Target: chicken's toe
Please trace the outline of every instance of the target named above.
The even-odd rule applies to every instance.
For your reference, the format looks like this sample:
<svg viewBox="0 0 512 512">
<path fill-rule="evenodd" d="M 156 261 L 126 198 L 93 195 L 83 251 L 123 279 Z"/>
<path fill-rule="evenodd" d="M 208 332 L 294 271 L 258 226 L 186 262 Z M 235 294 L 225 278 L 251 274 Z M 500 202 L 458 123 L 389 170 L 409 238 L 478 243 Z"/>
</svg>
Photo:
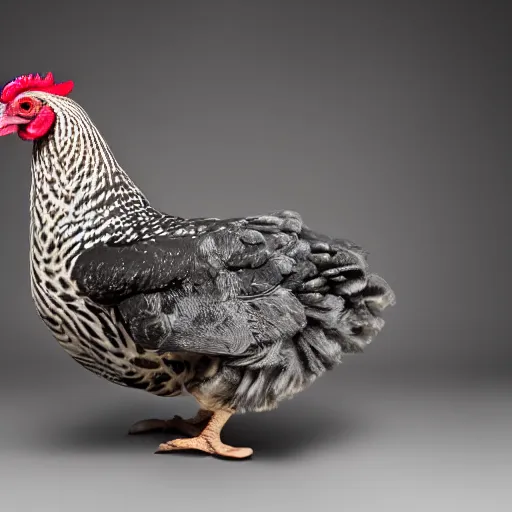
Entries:
<svg viewBox="0 0 512 512">
<path fill-rule="evenodd" d="M 195 450 L 202 451 L 209 454 L 234 459 L 243 459 L 252 456 L 253 452 L 252 448 L 245 448 L 233 447 L 225 444 L 220 441 L 214 442 L 201 435 L 193 438 L 178 439 L 172 440 L 166 443 L 162 443 L 159 447 L 157 453 L 185 450 Z"/>
</svg>

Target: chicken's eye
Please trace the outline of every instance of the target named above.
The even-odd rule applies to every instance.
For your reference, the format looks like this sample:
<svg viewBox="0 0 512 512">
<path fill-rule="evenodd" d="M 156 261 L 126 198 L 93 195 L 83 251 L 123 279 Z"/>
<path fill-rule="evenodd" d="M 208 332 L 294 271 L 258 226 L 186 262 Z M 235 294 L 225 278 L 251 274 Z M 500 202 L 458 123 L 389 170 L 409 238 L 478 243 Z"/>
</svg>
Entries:
<svg viewBox="0 0 512 512">
<path fill-rule="evenodd" d="M 37 107 L 37 103 L 29 99 L 24 99 L 19 102 L 18 107 L 18 111 L 22 116 L 26 116 L 34 114 Z"/>
</svg>

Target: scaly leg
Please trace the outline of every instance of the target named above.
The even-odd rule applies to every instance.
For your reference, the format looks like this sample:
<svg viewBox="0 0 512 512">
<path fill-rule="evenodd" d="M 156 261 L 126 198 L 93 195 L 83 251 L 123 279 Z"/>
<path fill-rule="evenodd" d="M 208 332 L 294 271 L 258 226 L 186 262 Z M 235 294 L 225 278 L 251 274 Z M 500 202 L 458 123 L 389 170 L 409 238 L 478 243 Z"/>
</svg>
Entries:
<svg viewBox="0 0 512 512">
<path fill-rule="evenodd" d="M 179 416 L 176 416 L 170 420 L 154 419 L 141 420 L 135 423 L 129 430 L 129 434 L 133 435 L 159 431 L 177 431 L 185 435 L 192 437 L 198 436 L 207 424 L 212 415 L 210 411 L 200 409 L 194 418 L 184 419 Z"/>
<path fill-rule="evenodd" d="M 164 452 L 182 450 L 199 450 L 214 455 L 218 455 L 224 457 L 239 459 L 250 457 L 253 453 L 252 448 L 239 448 L 230 446 L 223 443 L 220 438 L 221 431 L 224 426 L 233 413 L 226 411 L 216 411 L 211 416 L 207 424 L 200 434 L 192 438 L 176 439 L 160 445 L 158 452 Z"/>
</svg>

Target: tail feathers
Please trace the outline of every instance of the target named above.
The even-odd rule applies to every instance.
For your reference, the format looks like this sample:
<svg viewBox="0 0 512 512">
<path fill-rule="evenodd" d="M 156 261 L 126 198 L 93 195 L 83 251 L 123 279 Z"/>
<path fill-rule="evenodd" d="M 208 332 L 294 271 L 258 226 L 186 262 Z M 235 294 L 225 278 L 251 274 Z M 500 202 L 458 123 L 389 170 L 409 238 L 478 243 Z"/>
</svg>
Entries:
<svg viewBox="0 0 512 512">
<path fill-rule="evenodd" d="M 280 212 L 268 216 L 248 219 L 247 229 L 258 232 L 244 235 L 243 243 L 253 245 L 253 251 L 237 251 L 234 266 L 243 266 L 239 279 L 242 295 L 238 297 L 249 303 L 254 303 L 264 296 L 269 308 L 273 308 L 280 316 L 294 304 L 298 306 L 296 311 L 304 308 L 304 314 L 294 314 L 296 331 L 293 336 L 265 336 L 273 342 L 254 344 L 245 352 L 226 359 L 222 369 L 204 385 L 210 390 L 217 390 L 219 404 L 226 405 L 240 412 L 270 410 L 283 399 L 290 398 L 308 386 L 320 375 L 340 362 L 345 353 L 360 352 L 385 325 L 380 313 L 395 302 L 394 294 L 388 284 L 380 277 L 369 272 L 366 251 L 347 240 L 334 240 L 305 228 L 295 212 Z M 270 303 L 269 294 L 281 293 L 279 298 L 280 310 Z M 275 315 L 261 315 L 260 322 L 269 317 L 276 324 Z M 257 332 L 264 332 L 259 322 Z M 260 261 L 259 253 L 266 255 Z M 243 261 L 239 254 L 248 258 Z"/>
<path fill-rule="evenodd" d="M 384 326 L 384 321 L 381 316 L 382 311 L 395 303 L 395 296 L 389 285 L 379 276 L 369 272 L 366 251 L 347 240 L 331 240 L 306 228 L 301 234 L 301 238 L 310 244 L 310 252 L 303 266 L 308 268 L 307 278 L 294 291 L 306 310 L 306 314 L 310 325 L 319 325 L 328 340 L 337 341 L 341 346 L 343 353 L 361 352 L 365 346 L 371 342 Z"/>
</svg>

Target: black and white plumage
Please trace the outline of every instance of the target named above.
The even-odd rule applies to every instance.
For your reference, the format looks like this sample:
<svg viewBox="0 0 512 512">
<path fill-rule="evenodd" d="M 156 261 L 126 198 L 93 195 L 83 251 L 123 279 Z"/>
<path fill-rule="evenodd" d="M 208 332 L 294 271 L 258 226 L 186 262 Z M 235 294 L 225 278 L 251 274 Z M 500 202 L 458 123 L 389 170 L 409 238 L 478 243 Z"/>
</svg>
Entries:
<svg viewBox="0 0 512 512">
<path fill-rule="evenodd" d="M 369 271 L 365 251 L 348 241 L 332 239 L 311 231 L 296 212 L 286 211 L 237 219 L 184 219 L 156 211 L 119 165 L 105 141 L 82 108 L 71 99 L 41 91 L 27 91 L 22 94 L 52 109 L 56 119 L 49 133 L 34 142 L 32 166 L 31 213 L 31 269 L 33 297 L 39 314 L 64 349 L 85 368 L 116 383 L 145 390 L 161 396 L 175 396 L 185 390 L 193 394 L 204 410 L 265 411 L 304 389 L 327 370 L 340 363 L 344 353 L 360 352 L 383 327 L 381 312 L 395 301 L 393 292 L 383 279 Z"/>
<path fill-rule="evenodd" d="M 346 242 L 324 241 L 306 228 L 297 213 L 285 211 L 266 216 L 224 221 L 211 221 L 195 238 L 159 236 L 149 240 L 125 244 L 121 241 L 99 244 L 81 253 L 76 260 L 71 275 L 81 292 L 97 303 L 116 308 L 121 320 L 136 343 L 145 349 L 162 353 L 192 353 L 220 359 L 220 365 L 213 377 L 192 384 L 199 393 L 207 389 L 208 401 L 216 407 L 228 406 L 239 411 L 262 410 L 274 407 L 278 401 L 299 391 L 326 370 L 340 362 L 343 352 L 361 351 L 380 329 L 383 322 L 378 312 L 393 299 L 387 286 L 379 277 L 367 273 L 367 266 L 362 250 Z M 199 219 L 195 225 L 206 226 Z"/>
</svg>

